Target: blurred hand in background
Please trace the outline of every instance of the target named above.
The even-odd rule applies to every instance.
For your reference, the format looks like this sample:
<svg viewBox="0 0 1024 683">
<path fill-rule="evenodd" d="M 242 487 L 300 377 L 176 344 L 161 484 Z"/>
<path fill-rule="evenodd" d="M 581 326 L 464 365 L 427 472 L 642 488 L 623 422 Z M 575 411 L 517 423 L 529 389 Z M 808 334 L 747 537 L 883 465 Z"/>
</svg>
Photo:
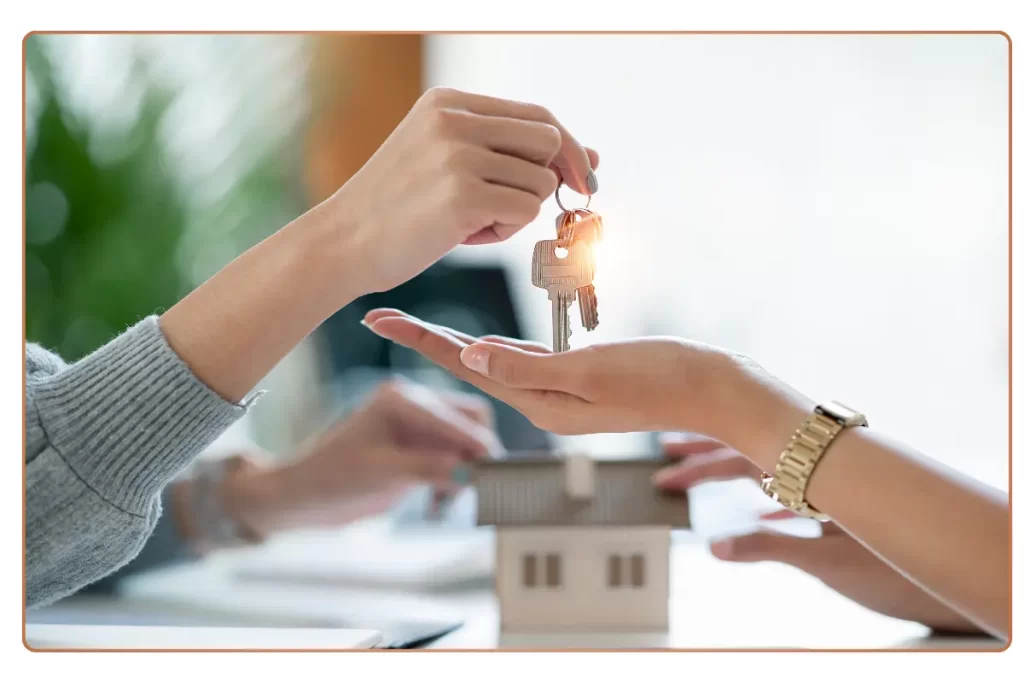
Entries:
<svg viewBox="0 0 1024 683">
<path fill-rule="evenodd" d="M 465 463 L 499 454 L 503 448 L 493 430 L 491 405 L 480 397 L 458 393 L 443 393 L 403 380 L 395 380 L 381 387 L 358 411 L 338 422 L 300 449 L 298 457 L 283 465 L 269 468 L 255 464 L 238 469 L 226 478 L 221 489 L 220 508 L 252 536 L 261 537 L 292 529 L 341 525 L 366 516 L 384 512 L 413 485 L 426 483 L 438 490 L 454 492 L 459 486 L 459 467 Z M 176 501 L 177 523 L 187 541 L 195 541 L 204 537 L 208 531 L 197 527 L 198 521 L 191 516 L 191 481 L 180 482 Z"/>
<path fill-rule="evenodd" d="M 778 562 L 791 565 L 817 578 L 834 590 L 865 607 L 888 616 L 918 622 L 940 631 L 967 633 L 980 633 L 978 627 L 906 578 L 832 522 L 824 522 L 819 538 L 804 538 L 768 530 L 717 540 L 711 544 L 711 553 L 720 560 L 731 562 Z M 678 463 L 663 469 L 655 476 L 654 485 L 665 491 L 682 491 L 707 482 L 748 478 L 759 482 L 762 472 L 749 458 L 717 441 L 697 434 L 669 434 L 662 438 L 665 456 L 678 459 Z M 785 509 L 763 515 L 760 519 L 768 521 L 792 518 L 794 514 Z"/>
</svg>

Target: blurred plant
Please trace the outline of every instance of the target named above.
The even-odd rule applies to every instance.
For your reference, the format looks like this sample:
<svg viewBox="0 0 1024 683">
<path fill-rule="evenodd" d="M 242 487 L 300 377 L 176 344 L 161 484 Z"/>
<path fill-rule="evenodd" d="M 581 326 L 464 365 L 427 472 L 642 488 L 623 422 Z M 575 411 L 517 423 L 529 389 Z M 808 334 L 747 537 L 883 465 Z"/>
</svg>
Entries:
<svg viewBox="0 0 1024 683">
<path fill-rule="evenodd" d="M 190 169 L 190 156 L 174 158 L 168 148 L 167 125 L 172 105 L 185 105 L 178 86 L 153 76 L 150 60 L 134 41 L 127 87 L 142 92 L 136 114 L 126 126 L 110 127 L 87 117 L 72 103 L 67 81 L 59 79 L 55 53 L 49 48 L 56 37 L 35 35 L 26 40 L 27 121 L 25 270 L 27 338 L 51 348 L 70 360 L 82 357 L 145 316 L 165 309 L 243 250 L 300 211 L 304 202 L 293 192 L 292 173 L 279 152 L 287 147 L 287 134 L 269 147 L 245 139 L 231 169 Z M 184 119 L 202 120 L 204 111 L 185 110 Z M 238 108 L 259 112 L 261 108 L 241 100 Z M 220 40 L 221 50 L 231 50 L 232 42 Z M 77 40 L 79 36 L 61 36 L 61 41 Z"/>
<path fill-rule="evenodd" d="M 26 161 L 26 336 L 73 360 L 89 352 L 140 318 L 175 302 L 187 288 L 175 264 L 175 251 L 187 225 L 186 206 L 165 163 L 157 126 L 174 95 L 152 84 L 147 87 L 137 119 L 119 139 L 96 140 L 88 126 L 67 107 L 54 80 L 52 66 L 38 35 L 27 40 L 27 63 L 37 96 L 34 140 Z"/>
</svg>

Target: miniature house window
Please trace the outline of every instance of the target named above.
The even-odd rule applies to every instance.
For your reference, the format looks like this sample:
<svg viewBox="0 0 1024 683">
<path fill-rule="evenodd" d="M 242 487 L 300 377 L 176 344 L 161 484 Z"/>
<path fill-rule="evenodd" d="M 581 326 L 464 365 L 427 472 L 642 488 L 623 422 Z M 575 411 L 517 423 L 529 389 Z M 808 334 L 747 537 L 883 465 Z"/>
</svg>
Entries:
<svg viewBox="0 0 1024 683">
<path fill-rule="evenodd" d="M 618 555 L 610 555 L 608 559 L 608 583 L 609 587 L 618 587 L 622 585 L 622 558 Z"/>
<path fill-rule="evenodd" d="M 561 583 L 561 567 L 560 556 L 553 554 L 546 555 L 546 582 L 548 587 L 558 587 Z"/>
<path fill-rule="evenodd" d="M 627 558 L 617 554 L 613 554 L 608 557 L 607 572 L 607 583 L 609 587 L 618 588 L 627 585 L 627 570 L 628 572 L 628 585 L 637 588 L 642 588 L 645 583 L 645 557 L 640 554 L 633 554 Z"/>
<path fill-rule="evenodd" d="M 533 554 L 528 554 L 523 556 L 523 563 L 522 582 L 525 587 L 534 587 L 537 582 L 537 557 Z"/>
<path fill-rule="evenodd" d="M 523 555 L 522 570 L 522 586 L 529 588 L 533 588 L 543 585 L 550 587 L 559 587 L 562 583 L 562 574 L 561 557 L 556 554 L 547 554 L 540 558 L 535 554 L 531 553 Z M 539 575 L 543 569 L 543 578 Z M 540 559 L 544 559 L 541 567 Z"/>
<path fill-rule="evenodd" d="M 639 554 L 633 554 L 630 561 L 631 569 L 631 580 L 632 586 L 638 588 L 643 587 L 645 580 L 645 566 L 644 557 Z"/>
</svg>

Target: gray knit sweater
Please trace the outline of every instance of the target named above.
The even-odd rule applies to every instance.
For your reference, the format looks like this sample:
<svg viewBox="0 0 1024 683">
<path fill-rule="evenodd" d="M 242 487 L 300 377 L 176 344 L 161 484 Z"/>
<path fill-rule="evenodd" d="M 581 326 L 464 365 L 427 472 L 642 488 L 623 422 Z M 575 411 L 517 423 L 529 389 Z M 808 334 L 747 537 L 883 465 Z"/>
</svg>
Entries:
<svg viewBox="0 0 1024 683">
<path fill-rule="evenodd" d="M 141 550 L 161 514 L 160 491 L 229 425 L 244 414 L 246 406 L 228 403 L 199 380 L 169 346 L 155 317 L 149 317 L 77 363 L 68 365 L 55 355 L 35 345 L 26 345 L 26 401 L 25 406 L 26 510 L 25 525 L 27 606 L 38 607 L 71 593 L 126 564 Z"/>
</svg>

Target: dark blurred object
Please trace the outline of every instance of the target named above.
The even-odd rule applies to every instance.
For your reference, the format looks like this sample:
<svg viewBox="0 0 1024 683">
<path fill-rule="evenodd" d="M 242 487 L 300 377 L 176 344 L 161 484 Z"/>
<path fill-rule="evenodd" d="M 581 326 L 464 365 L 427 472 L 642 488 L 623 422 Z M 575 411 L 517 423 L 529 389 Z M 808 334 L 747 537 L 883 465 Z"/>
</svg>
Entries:
<svg viewBox="0 0 1024 683">
<path fill-rule="evenodd" d="M 495 334 L 517 338 L 523 337 L 519 316 L 514 306 L 505 270 L 499 267 L 456 264 L 443 260 L 411 280 L 387 292 L 370 294 L 355 301 L 327 320 L 321 328 L 329 362 L 337 380 L 343 385 L 347 403 L 353 406 L 377 383 L 392 373 L 407 374 L 414 379 L 431 383 L 429 374 L 436 367 L 416 353 L 385 341 L 360 324 L 368 311 L 382 307 L 397 308 L 430 322 L 460 330 L 474 336 Z M 494 407 L 498 434 L 509 451 L 547 450 L 551 447 L 548 434 L 536 428 L 521 414 L 505 404 L 494 400 L 471 385 L 459 382 L 457 388 L 486 397 Z M 439 372 L 436 376 L 448 379 L 448 374 Z"/>
<path fill-rule="evenodd" d="M 53 349 L 68 359 L 76 359 L 98 347 L 142 317 L 174 303 L 187 289 L 175 262 L 176 248 L 186 226 L 186 205 L 175 189 L 158 137 L 159 122 L 172 98 L 170 93 L 151 87 L 146 91 L 136 123 L 118 139 L 98 141 L 86 125 L 71 112 L 53 78 L 53 70 L 39 35 L 26 39 L 27 64 L 40 101 L 34 145 L 26 152 L 25 228 L 26 337 Z"/>
</svg>

